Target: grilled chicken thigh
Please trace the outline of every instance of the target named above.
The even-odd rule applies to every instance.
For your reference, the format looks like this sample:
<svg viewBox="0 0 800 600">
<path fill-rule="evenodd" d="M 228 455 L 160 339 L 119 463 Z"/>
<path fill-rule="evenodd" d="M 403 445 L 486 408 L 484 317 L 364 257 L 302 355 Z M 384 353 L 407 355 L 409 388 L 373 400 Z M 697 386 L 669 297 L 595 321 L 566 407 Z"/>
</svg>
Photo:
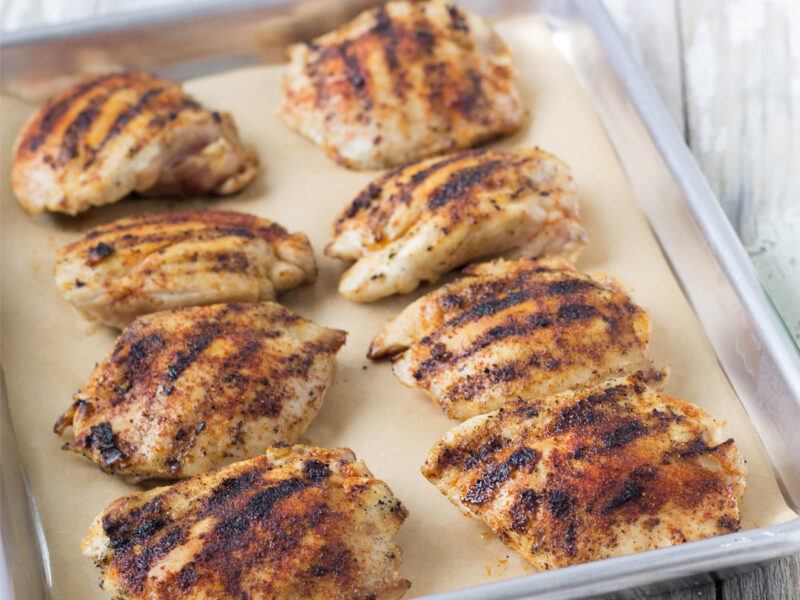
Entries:
<svg viewBox="0 0 800 600">
<path fill-rule="evenodd" d="M 509 49 L 484 20 L 448 2 L 437 0 L 430 2 L 396 1 L 360 14 L 355 20 L 313 41 L 289 47 L 290 62 L 282 86 L 282 100 L 278 115 L 285 123 L 320 145 L 339 163 L 355 169 L 378 169 L 450 150 L 461 149 L 517 129 L 525 118 L 521 100 L 513 82 L 515 75 Z"/>
<path fill-rule="evenodd" d="M 335 355 L 345 340 L 346 332 L 322 327 L 297 316 L 278 304 L 268 302 L 245 304 L 223 304 L 163 311 L 139 317 L 125 329 L 109 355 L 97 366 L 88 383 L 74 395 L 74 402 L 54 427 L 59 434 L 72 425 L 75 439 L 63 447 L 88 457 L 104 470 L 136 480 L 152 478 L 176 479 L 191 476 L 232 461 L 253 456 L 274 442 L 296 442 L 316 415 L 335 371 Z"/>
<path fill-rule="evenodd" d="M 388 172 L 363 190 L 333 225 L 333 240 L 326 248 L 327 256 L 357 261 L 341 278 L 339 290 L 345 297 L 358 302 L 369 302 L 392 294 L 409 292 L 425 281 L 435 281 L 440 275 L 472 259 L 515 248 L 528 255 L 561 254 L 573 260 L 586 242 L 586 234 L 579 222 L 577 194 L 567 165 L 552 155 L 537 149 L 525 149 L 517 151 L 475 150 L 411 163 Z"/>
<path fill-rule="evenodd" d="M 519 397 L 526 399 L 574 388 L 594 385 L 612 377 L 643 371 L 656 384 L 667 372 L 655 370 L 646 353 L 651 328 L 646 312 L 633 303 L 623 285 L 609 276 L 591 276 L 581 273 L 559 256 L 538 260 L 523 258 L 517 261 L 500 260 L 468 266 L 463 277 L 424 296 L 410 305 L 375 337 L 367 355 L 372 358 L 393 355 L 393 372 L 403 384 L 423 390 L 453 418 L 464 419 L 499 408 Z"/>
<path fill-rule="evenodd" d="M 165 487 L 127 496 L 114 501 L 97 517 L 81 547 L 84 555 L 95 560 L 103 572 L 102 588 L 117 600 L 173 599 L 190 600 L 292 600 L 300 598 L 332 600 L 399 599 L 410 585 L 396 573 L 401 560 L 400 548 L 390 540 L 408 514 L 384 482 L 374 478 L 366 466 L 347 449 L 330 450 L 297 446 L 272 448 L 262 455 Z"/>
<path fill-rule="evenodd" d="M 745 464 L 733 441 L 721 435 L 722 426 L 698 407 L 653 391 L 636 377 L 614 379 L 592 389 L 518 402 L 500 411 L 474 417 L 450 431 L 432 451 L 421 471 L 465 514 L 486 522 L 504 543 L 527 559 L 538 570 L 556 568 L 685 542 L 736 531 L 739 527 L 738 503 L 745 489 Z"/>
<path fill-rule="evenodd" d="M 239 301 L 273 300 L 278 293 L 315 279 L 315 262 L 308 238 L 302 233 L 290 234 L 278 224 L 249 215 L 222 211 L 196 211 L 120 219 L 91 231 L 80 240 L 60 249 L 57 254 L 55 273 L 56 283 L 63 296 L 89 318 L 95 318 L 108 325 L 122 327 L 141 314 L 183 306 Z"/>
<path fill-rule="evenodd" d="M 11 185 L 24 209 L 33 214 L 51 211 L 74 215 L 95 206 L 110 204 L 133 192 L 152 194 L 179 195 L 206 193 L 231 194 L 248 184 L 256 175 L 258 162 L 255 153 L 241 144 L 230 114 L 207 110 L 182 90 L 180 85 L 139 73 L 121 73 L 94 77 L 55 96 L 36 112 L 23 127 L 15 144 Z"/>
</svg>

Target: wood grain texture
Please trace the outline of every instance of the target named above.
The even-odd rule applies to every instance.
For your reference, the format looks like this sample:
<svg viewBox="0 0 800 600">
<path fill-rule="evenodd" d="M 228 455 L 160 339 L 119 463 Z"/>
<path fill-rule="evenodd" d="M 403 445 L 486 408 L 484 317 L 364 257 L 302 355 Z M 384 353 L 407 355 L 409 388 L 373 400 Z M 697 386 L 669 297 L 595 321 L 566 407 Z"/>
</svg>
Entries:
<svg viewBox="0 0 800 600">
<path fill-rule="evenodd" d="M 792 0 L 703 0 L 664 0 L 644 3 L 639 0 L 603 0 L 634 55 L 650 77 L 747 249 L 770 295 L 781 312 L 796 340 L 800 340 L 800 193 L 800 76 L 800 4 Z M 737 600 L 771 599 L 792 600 L 800 599 L 800 555 L 774 561 L 767 566 L 721 582 L 690 587 L 680 591 L 653 596 L 654 600 L 687 600 L 692 599 Z"/>
<path fill-rule="evenodd" d="M 720 591 L 719 598 L 726 600 L 744 600 L 759 599 L 782 600 L 797 600 L 800 596 L 800 557 L 788 557 L 781 560 L 772 562 L 765 567 L 719 583 Z"/>
<path fill-rule="evenodd" d="M 685 95 L 688 143 L 754 263 L 766 288 L 796 339 L 800 340 L 800 201 L 800 69 L 800 3 L 790 0 L 766 2 L 759 0 L 678 0 L 685 76 Z"/>
</svg>

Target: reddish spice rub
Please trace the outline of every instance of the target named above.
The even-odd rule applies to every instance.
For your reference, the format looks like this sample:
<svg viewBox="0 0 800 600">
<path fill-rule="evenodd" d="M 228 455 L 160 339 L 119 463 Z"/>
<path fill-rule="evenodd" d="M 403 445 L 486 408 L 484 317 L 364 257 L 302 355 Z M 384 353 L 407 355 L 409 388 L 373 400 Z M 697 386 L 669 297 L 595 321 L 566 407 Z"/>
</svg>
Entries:
<svg viewBox="0 0 800 600">
<path fill-rule="evenodd" d="M 334 599 L 399 598 L 410 584 L 399 576 L 400 550 L 390 539 L 409 513 L 383 482 L 372 477 L 366 466 L 347 449 L 328 450 L 301 446 L 275 446 L 263 455 L 166 487 L 128 496 L 111 503 L 95 521 L 82 545 L 84 554 L 94 559 L 103 571 L 102 588 L 114 597 L 123 599 L 152 598 L 188 600 L 202 597 L 264 599 L 317 598 Z"/>
<path fill-rule="evenodd" d="M 64 446 L 95 461 L 103 470 L 136 479 L 187 477 L 238 458 L 250 457 L 275 441 L 296 442 L 317 413 L 333 374 L 335 354 L 345 341 L 345 332 L 317 326 L 275 303 L 234 303 L 159 312 L 139 318 L 124 331 L 108 356 L 95 370 L 86 386 L 76 393 L 73 404 L 54 426 L 57 434 L 72 426 L 76 439 Z"/>
<path fill-rule="evenodd" d="M 463 419 L 499 408 L 518 398 L 529 398 L 577 387 L 587 387 L 616 376 L 645 371 L 650 381 L 659 382 L 665 372 L 655 370 L 647 352 L 651 324 L 645 310 L 635 305 L 621 283 L 607 276 L 592 276 L 579 272 L 563 258 L 550 257 L 538 260 L 524 258 L 514 261 L 499 260 L 470 266 L 463 271 L 464 276 L 415 301 L 375 337 L 369 351 L 369 357 L 393 356 L 393 371 L 403 384 L 423 390 L 453 418 Z"/>
<path fill-rule="evenodd" d="M 738 503 L 745 488 L 746 467 L 732 440 L 721 437 L 722 426 L 697 407 L 649 389 L 640 375 L 616 379 L 586 390 L 565 392 L 528 401 L 517 401 L 496 412 L 474 417 L 449 432 L 432 450 L 421 472 L 467 515 L 485 521 L 503 542 L 541 570 L 586 562 L 727 533 L 739 529 Z"/>
<path fill-rule="evenodd" d="M 357 262 L 341 277 L 339 290 L 346 298 L 359 302 L 368 302 L 396 293 L 407 293 L 424 281 L 434 281 L 447 272 L 477 258 L 515 249 L 532 256 L 558 254 L 573 260 L 586 242 L 586 234 L 580 224 L 576 190 L 568 166 L 556 157 L 537 148 L 525 148 L 511 152 L 492 149 L 462 151 L 442 157 L 414 161 L 390 171 L 367 186 L 339 216 L 333 226 L 333 241 L 325 247 L 328 256 Z"/>
<path fill-rule="evenodd" d="M 438 0 L 431 2 L 394 1 L 364 12 L 349 23 L 310 42 L 289 47 L 290 63 L 282 88 L 281 118 L 289 125 L 322 146 L 338 162 L 352 168 L 384 168 L 413 159 L 462 148 L 514 131 L 521 125 L 525 113 L 513 83 L 516 74 L 511 64 L 510 52 L 485 21 L 452 4 Z"/>
</svg>

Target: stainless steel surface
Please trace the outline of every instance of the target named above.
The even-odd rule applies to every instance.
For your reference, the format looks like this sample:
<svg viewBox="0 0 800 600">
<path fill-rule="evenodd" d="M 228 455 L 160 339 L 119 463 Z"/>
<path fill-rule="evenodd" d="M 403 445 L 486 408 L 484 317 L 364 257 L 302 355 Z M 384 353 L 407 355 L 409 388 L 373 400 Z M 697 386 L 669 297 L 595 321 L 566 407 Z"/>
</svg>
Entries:
<svg viewBox="0 0 800 600">
<path fill-rule="evenodd" d="M 540 12 L 552 30 L 553 39 L 591 97 L 639 201 L 664 252 L 710 338 L 722 366 L 764 442 L 787 500 L 797 510 L 800 502 L 800 438 L 795 431 L 800 420 L 800 354 L 771 305 L 741 245 L 654 90 L 630 56 L 601 5 L 593 0 L 466 0 L 461 3 L 484 14 Z M 80 32 L 65 28 L 6 39 L 3 48 L 2 89 L 26 97 L 40 97 L 65 80 L 61 75 L 112 67 L 146 69 L 179 79 L 240 65 L 279 59 L 285 43 L 307 38 L 342 22 L 372 0 L 329 3 L 309 0 L 292 4 L 273 1 L 235 3 L 236 11 L 222 14 L 188 15 L 179 10 L 143 17 L 131 28 L 117 21 L 85 25 Z M 636 598 L 643 592 L 675 588 L 677 584 L 729 575 L 778 556 L 800 551 L 800 518 L 784 524 L 510 580 L 474 588 L 429 596 L 438 599 L 523 599 L 545 595 L 549 598 L 573 598 L 602 594 Z M 21 516 L 3 511 L 1 515 L 5 542 L 8 518 Z M 4 450 L 3 474 L 9 457 Z"/>
<path fill-rule="evenodd" d="M 180 80 L 248 65 L 283 61 L 285 48 L 289 43 L 312 38 L 350 19 L 366 7 L 376 4 L 376 0 L 348 0 L 332 2 L 328 0 L 234 0 L 230 2 L 209 2 L 203 5 L 142 11 L 134 17 L 121 14 L 89 21 L 48 27 L 4 35 L 0 41 L 0 90 L 27 100 L 41 101 L 87 73 L 129 70 L 138 70 L 153 73 L 169 79 Z"/>
<path fill-rule="evenodd" d="M 5 382 L 0 369 L 0 539 L 0 599 L 31 600 L 50 597 L 47 544 L 43 534 L 34 498 L 31 493 L 20 456 L 7 402 Z"/>
</svg>

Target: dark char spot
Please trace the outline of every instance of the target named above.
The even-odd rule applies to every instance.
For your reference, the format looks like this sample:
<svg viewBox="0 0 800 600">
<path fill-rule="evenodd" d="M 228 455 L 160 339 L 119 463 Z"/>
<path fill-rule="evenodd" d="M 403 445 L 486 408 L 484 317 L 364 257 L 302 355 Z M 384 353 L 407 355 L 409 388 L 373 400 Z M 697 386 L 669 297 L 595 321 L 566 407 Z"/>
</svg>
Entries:
<svg viewBox="0 0 800 600">
<path fill-rule="evenodd" d="M 558 319 L 566 323 L 576 320 L 593 318 L 599 316 L 600 312 L 595 307 L 585 304 L 567 304 L 559 307 L 558 312 Z"/>
<path fill-rule="evenodd" d="M 97 264 L 104 258 L 114 252 L 114 248 L 104 242 L 99 242 L 97 245 L 90 248 L 89 253 L 88 264 L 93 265 Z"/>
<path fill-rule="evenodd" d="M 313 483 L 318 483 L 330 476 L 331 471 L 328 465 L 317 459 L 304 461 L 303 472 L 306 478 Z"/>
<path fill-rule="evenodd" d="M 572 497 L 567 493 L 561 490 L 554 490 L 549 493 L 547 499 L 548 506 L 552 514 L 556 517 L 561 517 L 567 514 L 570 510 L 574 501 Z"/>
<path fill-rule="evenodd" d="M 109 422 L 103 422 L 95 426 L 90 427 L 91 434 L 86 438 L 86 444 L 90 447 L 97 449 L 100 453 L 105 466 L 110 466 L 125 458 L 125 455 L 117 447 L 114 442 L 112 429 Z"/>
</svg>

